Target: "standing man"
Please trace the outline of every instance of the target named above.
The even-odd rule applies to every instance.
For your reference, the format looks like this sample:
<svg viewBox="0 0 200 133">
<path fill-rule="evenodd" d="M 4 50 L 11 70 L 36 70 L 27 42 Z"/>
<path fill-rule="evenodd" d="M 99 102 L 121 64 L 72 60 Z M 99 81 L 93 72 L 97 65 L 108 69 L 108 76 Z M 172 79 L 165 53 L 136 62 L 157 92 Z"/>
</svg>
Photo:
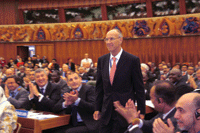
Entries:
<svg viewBox="0 0 200 133">
<path fill-rule="evenodd" d="M 138 108 L 141 112 L 141 114 L 145 114 L 145 97 L 144 88 L 141 71 L 140 66 L 140 62 L 139 58 L 131 54 L 124 51 L 121 46 L 123 39 L 123 37 L 119 30 L 113 29 L 108 32 L 105 39 L 106 45 L 110 53 L 102 56 L 98 60 L 97 75 L 96 94 L 95 111 L 93 115 L 95 120 L 100 120 L 101 125 L 100 126 L 100 133 L 109 133 L 114 132 L 116 133 L 125 131 L 128 125 L 125 119 L 118 114 L 115 110 L 113 104 L 114 101 L 119 101 L 122 103 L 123 107 L 128 99 L 136 100 L 137 102 Z"/>
</svg>

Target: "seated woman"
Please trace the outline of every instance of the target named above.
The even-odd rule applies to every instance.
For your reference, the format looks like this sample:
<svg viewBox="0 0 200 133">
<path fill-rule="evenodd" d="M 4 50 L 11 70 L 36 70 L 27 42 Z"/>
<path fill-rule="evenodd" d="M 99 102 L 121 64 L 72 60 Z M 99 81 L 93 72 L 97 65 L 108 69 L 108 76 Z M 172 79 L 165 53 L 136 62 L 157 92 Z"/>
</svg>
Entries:
<svg viewBox="0 0 200 133">
<path fill-rule="evenodd" d="M 0 88 L 0 133 L 12 133 L 15 129 L 17 126 L 17 112 L 16 114 L 14 106 L 9 103 L 11 102 L 8 102 L 3 90 L 1 86 Z"/>
</svg>

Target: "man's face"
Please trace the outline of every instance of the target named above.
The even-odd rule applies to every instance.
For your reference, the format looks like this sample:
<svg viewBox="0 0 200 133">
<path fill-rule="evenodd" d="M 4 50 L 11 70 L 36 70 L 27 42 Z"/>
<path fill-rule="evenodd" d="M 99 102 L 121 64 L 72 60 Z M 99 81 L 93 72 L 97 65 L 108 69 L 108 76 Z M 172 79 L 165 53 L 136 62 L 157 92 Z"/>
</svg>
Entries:
<svg viewBox="0 0 200 133">
<path fill-rule="evenodd" d="M 194 67 L 190 67 L 192 66 L 188 67 L 188 70 L 187 71 L 189 75 L 192 75 L 194 72 Z"/>
<path fill-rule="evenodd" d="M 159 64 L 158 66 L 159 70 L 163 70 L 163 64 Z"/>
<path fill-rule="evenodd" d="M 150 91 L 150 98 L 152 102 L 154 105 L 154 109 L 158 111 L 159 112 L 163 111 L 159 108 L 161 108 L 158 102 L 158 100 L 155 94 L 155 86 L 153 86 Z"/>
<path fill-rule="evenodd" d="M 170 71 L 169 76 L 169 78 L 170 82 L 174 83 L 178 81 L 180 79 L 179 74 L 173 71 Z"/>
<path fill-rule="evenodd" d="M 60 78 L 58 74 L 56 73 L 58 72 L 53 72 L 51 75 L 52 82 L 55 83 L 59 82 Z"/>
<path fill-rule="evenodd" d="M 31 71 L 29 75 L 29 79 L 32 81 L 36 80 L 35 79 L 35 72 L 33 71 Z"/>
<path fill-rule="evenodd" d="M 86 52 L 85 56 L 86 60 L 88 58 L 88 54 Z"/>
<path fill-rule="evenodd" d="M 167 66 L 165 65 L 163 65 L 163 73 L 166 74 L 170 71 L 169 70 Z"/>
<path fill-rule="evenodd" d="M 8 78 L 6 82 L 7 84 L 7 86 L 9 90 L 14 91 L 18 86 L 18 84 L 16 83 L 14 78 Z"/>
<path fill-rule="evenodd" d="M 188 102 L 187 98 L 180 98 L 177 103 L 176 105 L 176 109 L 177 109 L 175 114 L 174 117 L 176 118 L 178 127 L 182 130 L 187 130 L 187 131 L 191 129 L 192 127 L 193 129 L 195 118 L 194 114 L 195 116 L 194 105 L 190 102 Z"/>
<path fill-rule="evenodd" d="M 54 60 L 51 61 L 53 62 L 51 63 L 56 64 L 56 61 Z"/>
<path fill-rule="evenodd" d="M 27 76 L 29 76 L 31 69 L 30 68 L 26 68 L 25 72 Z"/>
<path fill-rule="evenodd" d="M 187 66 L 182 66 L 181 69 L 183 72 L 187 71 Z"/>
<path fill-rule="evenodd" d="M 63 65 L 63 71 L 66 72 L 68 71 L 68 66 L 67 65 Z"/>
<path fill-rule="evenodd" d="M 81 74 L 85 72 L 84 68 L 82 67 L 79 68 L 79 73 Z"/>
<path fill-rule="evenodd" d="M 37 73 L 35 75 L 35 81 L 39 87 L 43 87 L 46 83 L 47 85 L 48 79 L 48 78 L 46 74 L 42 71 L 43 72 Z"/>
<path fill-rule="evenodd" d="M 120 51 L 122 42 L 123 39 L 119 37 L 119 33 L 116 31 L 111 31 L 107 33 L 106 38 L 106 43 L 107 49 L 112 53 L 116 53 L 114 52 Z"/>
<path fill-rule="evenodd" d="M 75 73 L 71 74 L 70 73 L 67 77 L 68 81 L 67 83 L 69 87 L 70 86 L 73 90 L 75 90 L 80 86 L 82 81 L 81 77 L 77 76 L 79 75 Z"/>
</svg>

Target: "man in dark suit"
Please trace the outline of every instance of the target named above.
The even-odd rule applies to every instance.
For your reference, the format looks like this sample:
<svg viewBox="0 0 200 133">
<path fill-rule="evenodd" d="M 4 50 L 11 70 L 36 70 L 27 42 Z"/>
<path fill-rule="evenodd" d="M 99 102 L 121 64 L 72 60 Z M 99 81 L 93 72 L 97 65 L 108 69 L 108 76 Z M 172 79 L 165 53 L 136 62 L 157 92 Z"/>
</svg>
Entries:
<svg viewBox="0 0 200 133">
<path fill-rule="evenodd" d="M 27 91 L 21 86 L 20 85 L 21 82 L 19 77 L 18 77 L 14 75 L 12 76 L 7 77 L 5 89 L 5 94 L 8 100 L 16 109 L 23 108 L 24 103 L 28 100 L 28 91 Z"/>
<path fill-rule="evenodd" d="M 180 69 L 172 69 L 169 73 L 169 81 L 171 82 L 177 87 L 182 85 L 186 85 L 186 81 L 187 81 L 181 74 L 181 73 Z"/>
<path fill-rule="evenodd" d="M 29 82 L 29 87 L 30 93 L 28 97 L 30 99 L 25 103 L 25 107 L 28 111 L 29 110 L 32 108 L 33 103 L 35 103 L 36 110 L 51 112 L 53 111 L 53 108 L 54 106 L 60 99 L 61 98 L 60 91 L 57 85 L 50 82 L 48 82 L 48 79 L 46 71 L 43 69 L 40 68 L 35 71 L 35 79 L 36 85 L 32 84 L 34 83 Z"/>
<path fill-rule="evenodd" d="M 141 71 L 140 66 L 140 62 L 139 58 L 131 54 L 124 51 L 121 47 L 122 41 L 123 41 L 123 37 L 119 30 L 113 29 L 108 32 L 105 39 L 106 45 L 110 53 L 102 56 L 98 60 L 97 74 L 96 95 L 96 105 L 94 115 L 93 115 L 95 120 L 101 120 L 100 132 L 105 133 L 109 133 L 114 132 L 116 133 L 125 131 L 128 125 L 123 117 L 122 117 L 114 110 L 113 101 L 120 101 L 124 106 L 128 99 L 136 100 L 138 105 L 138 111 L 139 109 L 144 116 L 145 112 L 145 97 L 144 88 Z"/>
<path fill-rule="evenodd" d="M 89 85 L 86 85 L 82 84 L 82 80 L 80 76 L 76 73 L 73 72 L 68 74 L 67 79 L 68 84 L 72 90 L 73 91 L 64 94 L 64 99 L 62 99 L 55 105 L 54 109 L 55 113 L 59 113 L 59 112 L 64 110 L 66 114 L 71 114 L 71 123 L 63 128 L 60 132 L 63 132 L 63 130 L 66 130 L 67 133 L 86 133 L 90 132 L 94 133 L 96 130 L 98 125 L 98 121 L 95 121 L 93 118 L 94 106 L 95 97 L 94 92 L 94 87 Z M 59 131 L 55 131 L 53 132 L 57 132 Z"/>
<path fill-rule="evenodd" d="M 152 88 L 151 89 L 150 94 L 151 100 L 154 105 L 154 109 L 158 111 L 159 112 L 156 116 L 149 120 L 143 120 L 139 119 L 137 123 L 141 129 L 144 133 L 152 133 L 153 125 L 154 121 L 159 118 L 160 118 L 166 123 L 167 123 L 167 119 L 170 118 L 175 126 L 176 125 L 176 121 L 174 117 L 174 115 L 176 111 L 175 106 L 176 102 L 175 95 L 175 88 L 173 84 L 167 81 L 156 81 Z M 136 110 L 136 108 L 132 100 L 129 99 L 127 103 L 125 109 L 119 102 L 119 101 L 114 102 L 115 107 L 116 109 L 115 110 L 121 114 L 126 119 L 128 123 L 132 123 L 130 125 L 134 125 L 132 124 L 138 116 L 139 113 Z"/>
</svg>

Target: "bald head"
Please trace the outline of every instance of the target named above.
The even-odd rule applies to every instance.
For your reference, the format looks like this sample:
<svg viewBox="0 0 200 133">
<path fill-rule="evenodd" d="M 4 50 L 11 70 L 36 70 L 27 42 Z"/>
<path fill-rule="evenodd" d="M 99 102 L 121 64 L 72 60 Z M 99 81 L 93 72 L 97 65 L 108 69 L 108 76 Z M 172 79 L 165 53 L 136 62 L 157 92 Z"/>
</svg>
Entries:
<svg viewBox="0 0 200 133">
<path fill-rule="evenodd" d="M 14 75 L 14 71 L 11 69 L 7 69 L 6 72 L 5 72 L 7 77 Z"/>
</svg>

